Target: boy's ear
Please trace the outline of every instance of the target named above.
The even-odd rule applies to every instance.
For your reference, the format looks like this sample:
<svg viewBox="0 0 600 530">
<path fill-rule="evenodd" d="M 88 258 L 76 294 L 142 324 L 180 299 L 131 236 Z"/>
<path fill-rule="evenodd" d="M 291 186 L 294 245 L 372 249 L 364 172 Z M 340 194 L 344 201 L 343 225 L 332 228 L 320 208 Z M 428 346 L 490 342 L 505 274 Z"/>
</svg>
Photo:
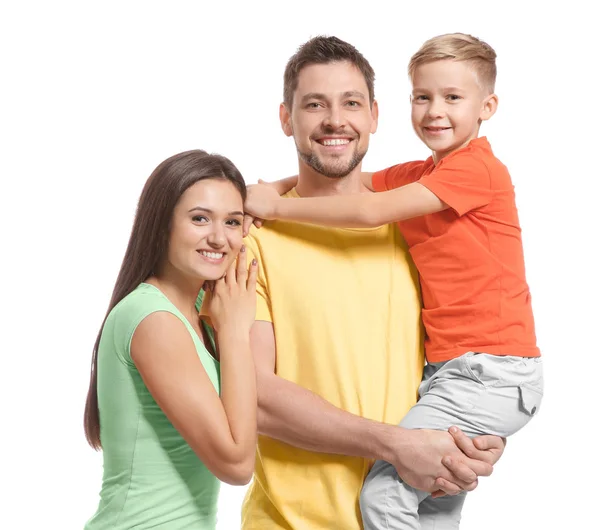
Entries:
<svg viewBox="0 0 600 530">
<path fill-rule="evenodd" d="M 293 131 L 291 123 L 291 115 L 286 106 L 285 103 L 280 103 L 279 114 L 282 129 L 285 135 L 289 137 L 293 135 Z"/>
<path fill-rule="evenodd" d="M 498 105 L 498 96 L 495 94 L 491 94 L 484 99 L 480 116 L 480 120 L 484 121 L 490 119 L 495 113 L 497 109 Z"/>
</svg>

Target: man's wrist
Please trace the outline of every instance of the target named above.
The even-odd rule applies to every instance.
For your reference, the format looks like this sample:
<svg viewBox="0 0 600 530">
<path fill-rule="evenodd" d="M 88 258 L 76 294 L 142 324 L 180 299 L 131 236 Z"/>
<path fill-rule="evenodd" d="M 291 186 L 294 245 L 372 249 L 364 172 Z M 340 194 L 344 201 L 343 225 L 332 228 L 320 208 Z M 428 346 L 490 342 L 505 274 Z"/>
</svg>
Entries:
<svg viewBox="0 0 600 530">
<path fill-rule="evenodd" d="M 395 462 L 398 458 L 400 443 L 403 433 L 400 432 L 407 430 L 397 426 L 381 423 L 374 423 L 368 434 L 369 446 L 369 450 L 371 453 L 371 457 L 379 460 L 383 460 L 391 463 Z"/>
</svg>

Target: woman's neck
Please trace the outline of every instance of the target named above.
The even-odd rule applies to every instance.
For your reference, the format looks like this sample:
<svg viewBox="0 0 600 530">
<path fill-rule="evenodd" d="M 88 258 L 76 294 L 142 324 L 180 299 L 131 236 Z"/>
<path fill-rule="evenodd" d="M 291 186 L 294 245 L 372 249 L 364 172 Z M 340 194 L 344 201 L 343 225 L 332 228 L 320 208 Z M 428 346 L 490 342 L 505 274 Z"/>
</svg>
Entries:
<svg viewBox="0 0 600 530">
<path fill-rule="evenodd" d="M 203 285 L 204 281 L 175 274 L 170 274 L 167 270 L 152 276 L 146 280 L 146 283 L 153 285 L 159 289 L 191 323 L 195 322 L 198 313 L 195 307 L 199 292 Z"/>
</svg>

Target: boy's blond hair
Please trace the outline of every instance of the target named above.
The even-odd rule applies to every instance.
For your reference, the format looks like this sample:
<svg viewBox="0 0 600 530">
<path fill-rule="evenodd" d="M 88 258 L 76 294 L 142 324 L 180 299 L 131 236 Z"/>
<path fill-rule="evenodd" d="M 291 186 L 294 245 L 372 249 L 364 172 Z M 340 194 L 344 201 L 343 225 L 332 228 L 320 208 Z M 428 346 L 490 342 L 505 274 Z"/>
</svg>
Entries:
<svg viewBox="0 0 600 530">
<path fill-rule="evenodd" d="M 411 79 L 413 78 L 416 68 L 421 65 L 436 61 L 449 59 L 459 61 L 468 61 L 475 71 L 480 86 L 491 94 L 494 90 L 496 77 L 496 52 L 486 43 L 470 35 L 459 33 L 453 33 L 434 37 L 425 42 L 421 47 L 412 57 L 409 63 L 408 72 Z"/>
</svg>

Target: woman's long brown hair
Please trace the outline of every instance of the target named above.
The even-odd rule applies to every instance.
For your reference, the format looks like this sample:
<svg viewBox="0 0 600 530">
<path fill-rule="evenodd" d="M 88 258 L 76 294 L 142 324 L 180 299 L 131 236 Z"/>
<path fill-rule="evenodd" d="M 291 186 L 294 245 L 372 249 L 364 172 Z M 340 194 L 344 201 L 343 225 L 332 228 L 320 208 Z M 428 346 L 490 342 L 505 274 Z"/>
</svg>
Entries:
<svg viewBox="0 0 600 530">
<path fill-rule="evenodd" d="M 105 322 L 112 309 L 141 283 L 156 272 L 157 266 L 163 262 L 167 253 L 171 221 L 174 209 L 180 198 L 187 189 L 198 181 L 206 179 L 222 179 L 230 181 L 239 191 L 244 201 L 246 196 L 246 189 L 243 177 L 234 164 L 225 157 L 200 150 L 192 150 L 175 155 L 162 162 L 153 172 L 145 184 L 139 200 L 128 246 L 115 285 L 106 315 L 103 321 L 93 349 L 90 382 L 84 414 L 84 428 L 88 443 L 96 450 L 101 449 L 100 430 L 100 421 L 97 390 L 97 377 L 98 351 Z"/>
</svg>

